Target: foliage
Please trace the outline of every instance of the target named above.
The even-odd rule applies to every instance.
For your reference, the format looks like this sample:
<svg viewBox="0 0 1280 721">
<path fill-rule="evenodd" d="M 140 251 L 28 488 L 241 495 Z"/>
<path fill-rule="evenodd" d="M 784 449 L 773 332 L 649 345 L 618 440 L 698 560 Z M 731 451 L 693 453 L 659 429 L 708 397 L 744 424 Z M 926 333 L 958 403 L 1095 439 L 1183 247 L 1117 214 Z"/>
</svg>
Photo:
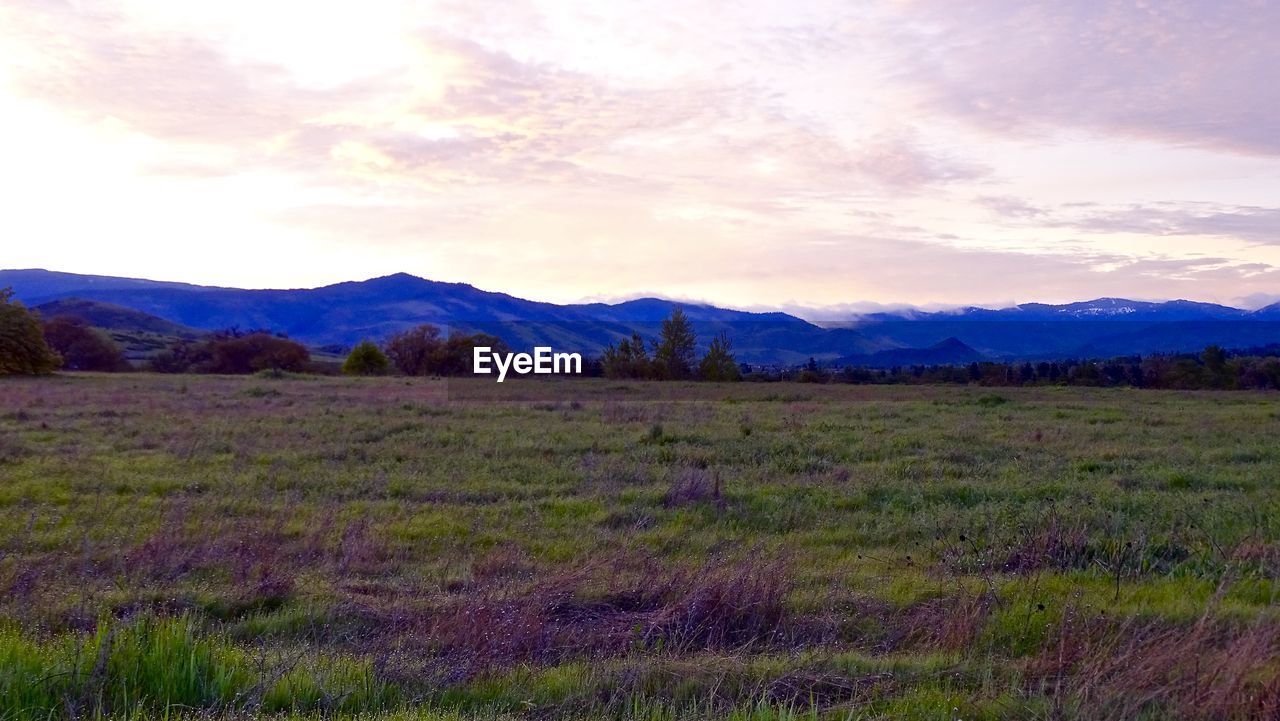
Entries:
<svg viewBox="0 0 1280 721">
<path fill-rule="evenodd" d="M 601 361 L 603 374 L 607 377 L 636 379 L 653 377 L 653 365 L 647 353 L 644 340 L 635 332 L 630 339 L 623 339 L 615 346 L 611 344 L 604 350 Z"/>
<path fill-rule="evenodd" d="M 657 376 L 663 379 L 678 380 L 688 378 L 692 372 L 696 339 L 692 323 L 681 307 L 675 307 L 668 318 L 663 321 L 659 340 L 655 346 L 653 364 Z"/>
<path fill-rule="evenodd" d="M 393 335 L 384 345 L 384 350 L 389 359 L 401 373 L 410 376 L 423 376 L 438 373 L 443 364 L 443 356 L 447 347 L 438 327 L 428 324 L 424 324 Z"/>
<path fill-rule="evenodd" d="M 442 337 L 439 329 L 433 325 L 426 324 L 395 334 L 384 344 L 384 349 L 390 360 L 401 373 L 411 376 L 440 375 L 445 376 L 460 376 L 472 373 L 474 347 L 488 347 L 495 353 L 507 353 L 511 349 L 502 339 L 492 335 L 481 333 L 469 334 L 458 331 L 452 332 L 447 339 Z"/>
<path fill-rule="evenodd" d="M 1229 352 L 1211 345 L 1199 354 L 1131 356 L 1099 360 L 1084 359 L 1032 362 L 974 362 L 967 365 L 904 366 L 889 368 L 846 366 L 842 368 L 822 368 L 814 361 L 801 368 L 759 368 L 749 374 L 749 379 L 758 381 L 799 380 L 803 382 L 842 382 L 856 384 L 970 384 L 986 386 L 1053 386 L 1124 387 L 1166 389 L 1280 389 L 1280 346 Z"/>
<path fill-rule="evenodd" d="M 164 352 L 154 357 L 149 364 L 152 371 L 167 373 L 182 373 L 186 372 L 243 375 L 252 374 L 264 370 L 275 370 L 291 372 L 303 372 L 311 359 L 306 347 L 294 341 L 262 331 L 255 331 L 244 334 L 233 331 L 227 331 L 198 342 L 179 341 Z"/>
<path fill-rule="evenodd" d="M 732 352 L 732 343 L 726 333 L 722 333 L 712 339 L 707 352 L 699 364 L 699 376 L 704 380 L 716 382 L 735 381 L 740 380 L 741 376 L 738 364 Z"/>
<path fill-rule="evenodd" d="M 61 360 L 47 345 L 38 317 L 21 303 L 13 299 L 13 292 L 9 289 L 0 289 L 0 375 L 37 375 L 51 373 L 59 367 Z"/>
<path fill-rule="evenodd" d="M 654 355 L 649 357 L 644 339 L 637 333 L 605 348 L 600 359 L 599 372 L 606 377 L 618 379 L 637 379 L 680 380 L 696 377 L 708 381 L 735 381 L 741 378 L 741 369 L 732 352 L 732 342 L 727 333 L 720 333 L 711 340 L 707 352 L 695 367 L 694 358 L 696 339 L 692 323 L 681 308 L 676 307 L 662 324 L 660 338 L 654 345 Z"/>
<path fill-rule="evenodd" d="M 469 334 L 453 332 L 445 344 L 443 356 L 435 370 L 439 375 L 456 376 L 468 375 L 472 373 L 474 356 L 473 349 L 477 347 L 489 347 L 493 353 L 498 354 L 510 352 L 509 346 L 501 339 L 493 335 L 482 333 Z"/>
<path fill-rule="evenodd" d="M 386 373 L 390 366 L 388 358 L 376 344 L 371 341 L 365 340 L 355 346 L 342 365 L 342 372 L 349 375 L 380 375 Z"/>
<path fill-rule="evenodd" d="M 45 323 L 43 333 L 48 346 L 62 357 L 64 368 L 70 370 L 115 372 L 129 370 L 130 366 L 118 344 L 100 330 L 90 327 L 84 320 L 71 316 L 59 316 Z"/>
</svg>

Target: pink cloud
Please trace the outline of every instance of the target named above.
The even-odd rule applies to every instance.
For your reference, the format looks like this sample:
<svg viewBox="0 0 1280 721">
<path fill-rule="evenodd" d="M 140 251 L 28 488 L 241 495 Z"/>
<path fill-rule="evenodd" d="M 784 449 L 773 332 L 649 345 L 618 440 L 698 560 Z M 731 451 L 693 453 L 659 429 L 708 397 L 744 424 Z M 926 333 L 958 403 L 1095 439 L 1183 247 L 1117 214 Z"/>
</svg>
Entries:
<svg viewBox="0 0 1280 721">
<path fill-rule="evenodd" d="M 902 31 L 894 37 L 907 51 L 900 77 L 927 89 L 927 103 L 939 112 L 962 117 L 998 132 L 1024 132 L 1057 127 L 1083 127 L 1110 134 L 1155 138 L 1171 142 L 1270 155 L 1280 154 L 1280 84 L 1269 82 L 1279 61 L 1274 44 L 1280 33 L 1280 5 L 1266 0 L 1162 0 L 1158 2 L 1065 2 L 1054 0 L 977 0 L 960 3 L 943 0 L 917 0 L 903 4 L 907 23 L 926 32 Z"/>
</svg>

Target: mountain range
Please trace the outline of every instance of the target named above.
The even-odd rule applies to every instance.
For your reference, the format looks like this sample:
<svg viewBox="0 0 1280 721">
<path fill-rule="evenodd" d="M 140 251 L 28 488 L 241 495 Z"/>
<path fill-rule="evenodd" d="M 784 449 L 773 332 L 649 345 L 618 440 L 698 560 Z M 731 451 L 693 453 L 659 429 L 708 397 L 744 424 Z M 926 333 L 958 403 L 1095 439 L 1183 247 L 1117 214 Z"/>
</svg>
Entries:
<svg viewBox="0 0 1280 721">
<path fill-rule="evenodd" d="M 966 363 L 976 360 L 1034 360 L 1195 351 L 1213 343 L 1227 347 L 1254 347 L 1280 342 L 1280 303 L 1252 311 L 1193 301 L 1148 302 L 1111 298 L 1059 305 L 1031 303 L 998 309 L 971 307 L 939 312 L 908 311 L 867 314 L 842 323 L 819 325 L 782 312 L 756 313 L 649 297 L 622 302 L 561 305 L 527 300 L 458 283 L 437 282 L 402 273 L 356 282 L 344 282 L 312 289 L 252 290 L 31 269 L 0 271 L 0 288 L 11 287 L 18 299 L 46 315 L 76 315 L 97 326 L 121 332 L 131 330 L 181 337 L 225 328 L 264 329 L 284 333 L 315 348 L 338 352 L 365 338 L 380 340 L 399 330 L 428 322 L 459 330 L 490 332 L 518 349 L 540 345 L 595 354 L 609 344 L 636 333 L 652 340 L 662 321 L 677 304 L 687 312 L 703 344 L 721 332 L 731 337 L 737 358 L 750 363 L 792 365 L 814 357 L 825 364 L 885 367 L 896 365 Z"/>
</svg>

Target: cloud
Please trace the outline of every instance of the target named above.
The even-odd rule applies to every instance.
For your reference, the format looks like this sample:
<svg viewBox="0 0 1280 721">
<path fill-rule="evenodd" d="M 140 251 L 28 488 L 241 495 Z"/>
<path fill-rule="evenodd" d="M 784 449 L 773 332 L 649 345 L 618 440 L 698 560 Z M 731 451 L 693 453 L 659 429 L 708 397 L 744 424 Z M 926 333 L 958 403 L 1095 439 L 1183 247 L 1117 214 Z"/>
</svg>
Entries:
<svg viewBox="0 0 1280 721">
<path fill-rule="evenodd" d="M 119 12 L 37 4 L 5 16 L 30 46 L 53 49 L 43 62 L 18 77 L 17 90 L 94 123 L 107 117 L 162 141 L 224 147 L 228 172 L 252 165 L 431 186 L 480 183 L 611 184 L 627 190 L 643 185 L 680 189 L 714 186 L 717 195 L 776 195 L 818 184 L 840 184 L 907 192 L 978 176 L 985 170 L 948 152 L 926 149 L 907 133 L 883 134 L 852 145 L 809 123 L 797 122 L 774 106 L 767 89 L 749 84 L 686 78 L 671 84 L 636 86 L 515 56 L 437 29 L 410 33 L 415 55 L 408 66 L 325 89 L 306 88 L 284 66 L 233 57 L 213 41 L 187 32 L 158 32 L 140 28 Z M 770 41 L 797 53 L 807 39 L 833 47 L 839 35 L 812 28 L 787 28 L 770 35 Z M 155 166 L 160 173 L 210 175 L 216 171 L 209 164 L 175 160 Z M 767 178 L 753 178 L 732 165 L 754 159 L 783 168 Z M 431 137 L 423 128 L 447 131 L 447 137 Z"/>
<path fill-rule="evenodd" d="M 1027 227 L 1061 227 L 1102 234 L 1123 233 L 1156 237 L 1199 236 L 1237 239 L 1253 245 L 1280 245 L 1280 208 L 1253 206 L 1242 206 L 1200 202 L 1167 202 L 1121 206 L 1107 206 L 1096 203 L 1079 203 L 1061 204 L 1055 207 L 1041 206 L 1015 196 L 980 196 L 974 201 L 1007 221 Z"/>
<path fill-rule="evenodd" d="M 1022 220 L 1032 220 L 1044 217 L 1049 213 L 1045 209 L 1038 207 L 1027 201 L 1013 196 L 980 196 L 975 199 L 976 203 L 988 209 L 1001 217 Z"/>
<path fill-rule="evenodd" d="M 1164 204 L 1153 206 L 1134 205 L 1125 209 L 1092 214 L 1075 221 L 1075 227 L 1094 232 L 1112 233 L 1119 232 L 1159 236 L 1193 235 L 1230 237 L 1262 245 L 1280 245 L 1280 208 L 1250 207 L 1224 207 L 1212 204 Z"/>
<path fill-rule="evenodd" d="M 215 227 L 315 250 L 314 261 L 279 273 L 346 273 L 353 264 L 475 282 L 528 295 L 563 299 L 642 288 L 755 305 L 794 298 L 797 308 L 867 298 L 948 304 L 1023 299 L 1264 293 L 1275 278 L 1270 262 L 1280 218 L 1264 201 L 1277 144 L 1277 90 L 1265 84 L 1277 9 L 1237 2 L 1218 5 L 909 0 L 858 5 L 832 0 L 625 4 L 515 2 L 496 14 L 473 3 L 372 3 L 350 30 L 336 14 L 321 34 L 285 9 L 236 0 L 175 12 L 162 3 L 13 0 L 0 7 L 0 47 L 16 60 L 0 71 L 0 109 L 37 107 L 67 125 L 0 178 L 20 196 L 38 175 L 52 198 L 66 186 L 44 158 L 65 137 L 81 140 L 94 158 L 60 160 L 90 169 L 66 203 L 99 208 L 80 222 L 47 223 L 35 208 L 0 227 L 67 248 L 65 236 L 98 237 L 107 217 L 119 248 L 162 248 L 186 226 L 208 238 Z M 1224 154 L 1201 151 L 1105 184 L 1111 150 L 1133 138 L 1156 139 L 1127 159 L 1129 170 L 1177 144 L 1256 154 L 1203 181 L 1200 168 Z M 1051 138 L 1062 152 L 1036 147 L 1026 161 L 1027 137 Z M 1140 246 L 1131 237 L 1195 239 Z M 1083 144 L 1080 129 L 1111 138 Z M 1165 186 L 1162 167 L 1183 174 Z M 0 148 L 22 147 L 16 131 Z"/>
<path fill-rule="evenodd" d="M 961 3 L 944 0 L 907 0 L 901 4 L 903 28 L 895 38 L 906 51 L 901 79 L 924 88 L 926 104 L 938 112 L 960 117 L 995 132 L 1034 132 L 1055 128 L 1084 128 L 1107 134 L 1158 139 L 1170 143 L 1222 148 L 1260 155 L 1280 155 L 1280 84 L 1268 82 L 1276 68 L 1275 38 L 1280 34 L 1280 5 L 1266 0 L 1090 2 L 1061 2 L 1054 0 L 977 0 Z"/>
<path fill-rule="evenodd" d="M 225 52 L 196 36 L 141 31 L 131 27 L 124 17 L 111 11 L 57 3 L 33 3 L 3 15 L 11 33 L 20 34 L 29 45 L 40 48 L 41 61 L 16 79 L 18 91 L 58 106 L 89 121 L 112 118 L 158 138 L 207 143 L 242 143 L 267 141 L 335 105 L 368 101 L 374 88 L 343 88 L 331 91 L 309 91 L 298 88 L 283 68 L 259 62 L 234 62 Z"/>
</svg>

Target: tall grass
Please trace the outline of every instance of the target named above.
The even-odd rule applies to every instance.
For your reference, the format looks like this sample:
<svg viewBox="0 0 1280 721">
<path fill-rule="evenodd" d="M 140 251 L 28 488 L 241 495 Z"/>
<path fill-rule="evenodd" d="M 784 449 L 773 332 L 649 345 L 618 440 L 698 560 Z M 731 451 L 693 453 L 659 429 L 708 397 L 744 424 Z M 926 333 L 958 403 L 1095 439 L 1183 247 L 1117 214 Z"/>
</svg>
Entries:
<svg viewBox="0 0 1280 721">
<path fill-rule="evenodd" d="M 198 711 L 214 712 L 365 711 L 388 707 L 394 699 L 392 691 L 375 680 L 369 664 L 342 658 L 308 659 L 274 652 L 257 657 L 216 635 L 201 634 L 194 620 L 185 618 L 143 618 L 120 626 L 103 621 L 90 637 L 63 634 L 36 641 L 11 627 L 0 629 L 0 720 L 15 721 L 69 717 L 102 717 L 146 711 L 162 713 Z"/>
<path fill-rule="evenodd" d="M 1280 719 L 1280 449 L 1280 394 L 1133 393 L 1081 388 L 1001 389 L 1008 402 L 987 402 L 979 388 L 797 387 L 782 394 L 768 385 L 569 383 L 573 401 L 470 397 L 415 379 L 182 378 L 137 374 L 126 377 L 74 376 L 0 383 L 0 721 L 56 718 L 275 717 L 599 719 L 792 718 L 933 719 Z M 533 388 L 487 383 L 488 394 Z"/>
</svg>

